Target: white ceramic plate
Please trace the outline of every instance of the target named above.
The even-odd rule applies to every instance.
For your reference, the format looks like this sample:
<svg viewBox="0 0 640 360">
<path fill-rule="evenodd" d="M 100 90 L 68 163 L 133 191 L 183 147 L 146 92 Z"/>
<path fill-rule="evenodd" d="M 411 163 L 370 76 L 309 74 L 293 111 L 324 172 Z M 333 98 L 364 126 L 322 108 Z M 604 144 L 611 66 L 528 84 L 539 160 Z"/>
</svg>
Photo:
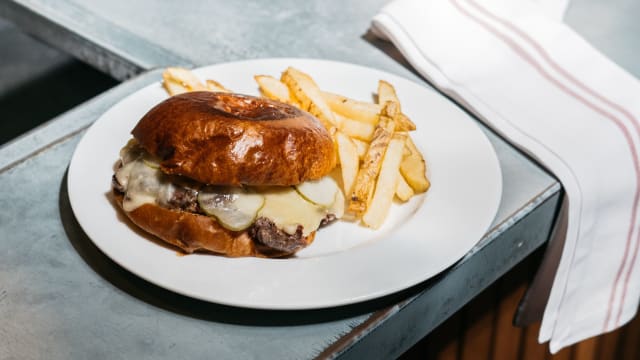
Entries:
<svg viewBox="0 0 640 360">
<path fill-rule="evenodd" d="M 277 77 L 287 66 L 294 66 L 312 75 L 322 89 L 369 101 L 376 90 L 378 79 L 385 79 L 395 85 L 405 113 L 417 124 L 418 130 L 411 134 L 424 153 L 432 186 L 426 195 L 416 196 L 407 204 L 394 205 L 384 227 L 375 231 L 341 221 L 319 231 L 313 244 L 290 259 L 227 258 L 220 256 L 200 254 L 181 256 L 143 235 L 120 214 L 108 199 L 113 168 L 120 149 L 130 138 L 130 130 L 151 107 L 168 97 L 158 81 L 129 96 L 111 108 L 92 125 L 78 145 L 69 167 L 68 184 L 70 202 L 78 221 L 91 240 L 110 258 L 133 273 L 161 287 L 195 298 L 235 306 L 269 309 L 309 309 L 349 304 L 379 297 L 407 288 L 435 275 L 453 264 L 474 246 L 487 230 L 496 214 L 502 191 L 501 171 L 494 149 L 475 121 L 442 96 L 431 90 L 400 77 L 374 69 L 332 61 L 301 59 L 262 59 L 213 65 L 195 70 L 198 77 L 215 79 L 234 91 L 258 95 L 258 90 L 252 76 L 256 74 L 271 74 Z"/>
</svg>

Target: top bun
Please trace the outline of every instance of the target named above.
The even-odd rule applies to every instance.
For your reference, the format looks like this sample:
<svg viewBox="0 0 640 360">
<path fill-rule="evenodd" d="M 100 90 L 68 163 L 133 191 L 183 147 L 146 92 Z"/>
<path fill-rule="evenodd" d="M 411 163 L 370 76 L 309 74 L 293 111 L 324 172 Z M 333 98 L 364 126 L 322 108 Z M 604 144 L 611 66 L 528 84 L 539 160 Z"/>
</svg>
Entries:
<svg viewBox="0 0 640 360">
<path fill-rule="evenodd" d="M 139 122 L 132 131 L 133 136 L 151 154 L 159 158 L 162 171 L 168 174 L 181 175 L 205 184 L 226 185 L 295 185 L 305 181 L 321 178 L 330 172 L 336 165 L 336 154 L 331 136 L 315 117 L 292 106 L 271 100 L 244 95 L 214 92 L 190 92 L 171 97 L 152 108 Z"/>
</svg>

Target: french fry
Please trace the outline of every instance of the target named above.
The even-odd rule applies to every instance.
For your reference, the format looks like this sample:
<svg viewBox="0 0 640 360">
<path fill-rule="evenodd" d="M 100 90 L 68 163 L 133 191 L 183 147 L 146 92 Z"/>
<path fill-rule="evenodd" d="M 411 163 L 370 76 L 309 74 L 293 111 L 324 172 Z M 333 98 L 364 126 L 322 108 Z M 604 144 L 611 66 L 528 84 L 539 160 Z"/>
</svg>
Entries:
<svg viewBox="0 0 640 360">
<path fill-rule="evenodd" d="M 290 67 L 281 74 L 281 81 L 286 84 L 290 91 L 300 103 L 302 109 L 308 111 L 319 119 L 331 134 L 335 133 L 337 125 L 337 121 L 334 117 L 333 113 L 323 97 L 321 92 L 314 80 L 308 75 L 296 69 Z"/>
<path fill-rule="evenodd" d="M 404 114 L 401 112 L 400 101 L 397 95 L 394 87 L 389 83 L 383 80 L 379 80 L 378 87 L 378 104 L 384 104 L 389 101 L 395 102 L 397 105 L 397 113 L 393 117 L 397 124 L 397 129 L 403 131 L 412 131 L 416 129 L 416 125 Z"/>
<path fill-rule="evenodd" d="M 352 138 L 354 138 L 366 141 L 371 141 L 375 127 L 375 125 L 368 123 L 357 121 L 343 116 L 339 114 L 334 114 L 338 124 L 338 128 L 343 132 Z"/>
<path fill-rule="evenodd" d="M 270 99 L 279 101 L 287 103 L 292 103 L 291 95 L 288 87 L 283 83 L 279 80 L 271 76 L 267 75 L 255 75 L 254 78 L 258 84 L 261 92 L 264 96 Z"/>
<path fill-rule="evenodd" d="M 322 96 L 333 111 L 339 114 L 352 119 L 363 122 L 375 125 L 378 121 L 379 115 L 382 109 L 381 105 L 356 100 L 345 97 L 344 96 L 328 92 L 322 92 Z"/>
<path fill-rule="evenodd" d="M 396 122 L 399 130 L 408 131 L 412 131 L 416 130 L 416 126 L 410 118 L 405 115 L 405 114 L 400 112 L 394 119 Z"/>
<path fill-rule="evenodd" d="M 181 93 L 192 91 L 205 91 L 209 89 L 188 69 L 176 67 L 167 67 L 163 73 L 163 85 L 170 95 L 175 95 Z"/>
<path fill-rule="evenodd" d="M 412 152 L 409 148 L 407 144 L 405 142 L 405 146 L 403 149 L 403 158 L 411 154 Z M 396 132 L 399 133 L 406 135 L 408 137 L 409 137 L 409 133 L 405 131 L 401 131 L 396 128 Z M 397 122 L 396 125 L 397 127 Z"/>
<path fill-rule="evenodd" d="M 384 105 L 381 111 L 381 114 L 383 114 L 391 118 L 395 120 L 395 119 L 400 112 L 400 106 L 398 102 L 394 101 L 387 101 L 381 104 L 383 104 Z"/>
<path fill-rule="evenodd" d="M 231 93 L 232 91 L 228 89 L 218 82 L 214 80 L 208 78 L 205 82 L 206 86 L 209 91 Z"/>
<path fill-rule="evenodd" d="M 401 161 L 404 144 L 407 136 L 401 133 L 395 133 L 389 143 L 385 152 L 376 184 L 374 194 L 372 200 L 362 218 L 363 223 L 368 226 L 377 229 L 382 225 L 390 209 L 400 176 L 398 169 Z"/>
<path fill-rule="evenodd" d="M 369 147 L 369 143 L 365 141 L 359 139 L 351 138 L 352 142 L 355 144 L 359 158 L 364 159 L 366 153 Z"/>
<path fill-rule="evenodd" d="M 379 173 L 383 157 L 387 147 L 392 137 L 395 126 L 394 121 L 390 118 L 382 115 L 378 124 L 374 132 L 373 138 L 365 156 L 362 166 L 359 170 L 354 186 L 349 197 L 349 204 L 348 211 L 352 212 L 360 216 L 365 213 L 369 204 L 370 204 L 374 189 L 376 179 Z"/>
<path fill-rule="evenodd" d="M 377 93 L 378 97 L 378 103 L 383 104 L 389 101 L 393 101 L 399 104 L 399 100 L 396 93 L 395 88 L 391 84 L 384 80 L 379 80 L 378 85 Z"/>
<path fill-rule="evenodd" d="M 162 85 L 168 93 L 170 96 L 177 95 L 191 91 L 188 88 L 179 83 L 169 80 L 163 80 Z"/>
<path fill-rule="evenodd" d="M 405 146 L 403 150 L 403 158 L 407 156 L 411 155 L 412 152 L 411 151 L 407 146 L 405 143 Z"/>
<path fill-rule="evenodd" d="M 405 143 L 410 152 L 410 154 L 404 157 L 400 165 L 400 171 L 406 181 L 416 193 L 422 193 L 428 190 L 430 183 L 426 176 L 426 164 L 422 155 L 415 145 L 410 137 L 408 137 Z"/>
<path fill-rule="evenodd" d="M 345 194 L 350 194 L 353 185 L 358 172 L 359 164 L 359 159 L 356 146 L 350 138 L 341 132 L 337 132 L 335 137 L 338 146 L 338 154 L 340 162 L 343 188 Z"/>
<path fill-rule="evenodd" d="M 404 178 L 401 173 L 399 173 L 399 177 L 395 193 L 396 196 L 400 201 L 405 202 L 415 195 L 414 191 L 409 185 Z"/>
<path fill-rule="evenodd" d="M 408 150 L 408 154 L 420 154 L 420 152 L 419 150 L 413 141 L 411 137 L 410 137 L 405 141 L 406 150 Z"/>
</svg>

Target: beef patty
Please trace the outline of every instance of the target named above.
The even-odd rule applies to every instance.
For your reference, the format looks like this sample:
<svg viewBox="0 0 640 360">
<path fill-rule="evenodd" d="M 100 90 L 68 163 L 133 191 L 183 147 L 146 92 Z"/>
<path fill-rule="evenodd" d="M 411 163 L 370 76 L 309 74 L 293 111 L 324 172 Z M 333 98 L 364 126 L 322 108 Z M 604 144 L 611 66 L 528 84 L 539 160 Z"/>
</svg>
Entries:
<svg viewBox="0 0 640 360">
<path fill-rule="evenodd" d="M 306 246 L 304 239 L 302 226 L 298 226 L 294 234 L 289 234 L 283 230 L 278 228 L 274 222 L 267 218 L 260 216 L 248 230 L 249 236 L 257 243 L 269 249 L 280 252 L 292 253 Z M 174 190 L 171 197 L 166 202 L 161 205 L 172 210 L 186 211 L 203 215 L 207 215 L 200 208 L 197 200 L 198 190 L 174 184 Z M 333 214 L 327 214 L 320 224 L 320 228 L 333 222 L 338 218 Z M 124 193 L 125 189 L 118 181 L 114 174 L 112 178 L 112 187 L 120 193 Z"/>
</svg>

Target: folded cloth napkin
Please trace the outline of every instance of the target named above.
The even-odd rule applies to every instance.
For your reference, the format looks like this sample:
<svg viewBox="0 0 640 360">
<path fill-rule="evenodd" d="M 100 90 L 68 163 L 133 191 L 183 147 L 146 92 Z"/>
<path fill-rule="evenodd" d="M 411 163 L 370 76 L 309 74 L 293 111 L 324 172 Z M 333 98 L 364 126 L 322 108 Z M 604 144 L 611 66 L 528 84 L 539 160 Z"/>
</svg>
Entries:
<svg viewBox="0 0 640 360">
<path fill-rule="evenodd" d="M 539 338 L 541 342 L 550 340 L 550 350 L 555 353 L 561 348 L 595 335 L 615 329 L 630 320 L 635 314 L 640 296 L 639 233 L 640 168 L 640 82 L 605 57 L 559 20 L 567 2 L 520 0 L 397 0 L 384 7 L 373 20 L 373 32 L 391 41 L 420 74 L 522 150 L 536 159 L 561 181 L 566 194 L 560 223 L 564 225 L 562 254 L 545 310 Z"/>
</svg>

